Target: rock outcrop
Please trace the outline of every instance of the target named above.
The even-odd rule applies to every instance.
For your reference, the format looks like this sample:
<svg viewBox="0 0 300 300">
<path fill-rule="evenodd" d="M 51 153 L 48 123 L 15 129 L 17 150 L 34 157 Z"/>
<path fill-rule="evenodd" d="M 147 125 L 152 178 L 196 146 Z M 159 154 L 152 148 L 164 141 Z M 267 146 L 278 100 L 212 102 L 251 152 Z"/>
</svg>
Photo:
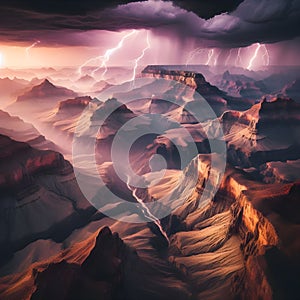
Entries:
<svg viewBox="0 0 300 300">
<path fill-rule="evenodd" d="M 40 238 L 47 238 L 55 240 L 59 240 L 65 237 L 69 234 L 76 228 L 87 222 L 89 217 L 94 211 L 90 204 L 84 198 L 77 184 L 72 166 L 68 161 L 64 160 L 63 156 L 57 152 L 49 150 L 42 151 L 34 148 L 23 142 L 17 142 L 5 136 L 0 135 L 0 188 L 1 192 L 0 203 L 1 218 L 0 223 L 1 237 L 0 241 L 1 249 L 1 263 L 13 252 Z"/>
<path fill-rule="evenodd" d="M 108 227 L 104 227 L 98 233 L 87 240 L 79 244 L 75 244 L 72 248 L 56 256 L 45 261 L 34 264 L 27 271 L 17 275 L 8 276 L 0 286 L 0 291 L 1 299 L 30 299 L 34 300 L 71 299 L 122 299 L 123 281 L 123 266 L 126 253 L 126 248 L 122 241 L 116 233 L 113 234 Z"/>
<path fill-rule="evenodd" d="M 163 78 L 178 81 L 194 89 L 197 89 L 203 96 L 207 95 L 214 94 L 221 96 L 227 95 L 216 87 L 211 85 L 207 82 L 202 74 L 193 72 L 185 71 L 170 70 L 164 69 L 158 66 L 148 66 L 141 72 L 145 77 L 149 76 L 157 78 Z"/>
<path fill-rule="evenodd" d="M 300 91 L 300 79 L 297 79 L 295 80 L 289 84 L 288 84 L 282 89 L 281 93 L 286 96 L 293 99 L 294 100 L 299 103 L 300 101 L 300 95 L 299 97 Z"/>
<path fill-rule="evenodd" d="M 250 103 L 241 99 L 229 96 L 224 92 L 220 90 L 216 87 L 207 82 L 202 74 L 193 72 L 172 70 L 165 69 L 159 66 L 153 66 L 149 65 L 142 72 L 142 77 L 149 77 L 160 78 L 177 81 L 186 85 L 190 87 L 204 97 L 207 102 L 211 105 L 215 112 L 219 116 L 223 112 L 228 109 L 239 109 L 239 110 L 248 108 L 252 105 Z M 178 91 L 176 91 L 176 95 L 178 95 Z"/>
<path fill-rule="evenodd" d="M 80 96 L 82 97 L 78 97 L 61 101 L 58 106 L 58 113 L 59 113 L 63 110 L 78 109 L 82 109 L 89 105 L 89 104 L 92 100 L 93 99 L 89 96 Z"/>
<path fill-rule="evenodd" d="M 31 100 L 35 100 L 37 101 L 45 99 L 49 100 L 49 98 L 56 100 L 60 98 L 75 97 L 77 96 L 77 94 L 71 90 L 68 89 L 63 87 L 57 87 L 53 84 L 47 79 L 46 78 L 43 82 L 38 85 L 33 87 L 22 95 L 18 96 L 17 101 L 17 102 L 21 102 Z"/>
<path fill-rule="evenodd" d="M 247 168 L 252 167 L 257 167 L 262 164 L 271 161 L 277 161 L 294 160 L 299 158 L 300 148 L 299 144 L 300 130 L 299 124 L 300 112 L 300 108 L 299 104 L 290 99 L 282 98 L 276 98 L 271 101 L 262 100 L 260 103 L 256 104 L 250 109 L 242 113 L 229 111 L 224 113 L 221 118 L 225 134 L 225 138 L 228 143 L 228 156 L 229 162 L 236 166 Z"/>
<path fill-rule="evenodd" d="M 298 158 L 298 160 L 276 161 L 268 162 L 259 168 L 261 176 L 262 181 L 266 183 L 285 183 L 298 181 L 300 178 L 300 161 Z"/>
<path fill-rule="evenodd" d="M 96 137 L 96 158 L 98 163 L 106 161 L 111 161 L 111 147 L 114 136 L 123 125 L 136 116 L 127 106 L 121 103 L 115 98 L 111 98 L 99 106 L 93 113 L 90 119 L 91 121 L 90 129 L 87 131 L 93 131 L 92 136 Z M 99 126 L 102 122 L 101 128 L 99 131 Z"/>
</svg>

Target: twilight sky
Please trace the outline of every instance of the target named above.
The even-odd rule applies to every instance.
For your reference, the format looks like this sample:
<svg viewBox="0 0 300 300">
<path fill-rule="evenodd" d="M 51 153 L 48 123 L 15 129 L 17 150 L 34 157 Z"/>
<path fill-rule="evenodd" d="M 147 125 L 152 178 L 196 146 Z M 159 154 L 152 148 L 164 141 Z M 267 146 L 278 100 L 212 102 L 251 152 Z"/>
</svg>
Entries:
<svg viewBox="0 0 300 300">
<path fill-rule="evenodd" d="M 299 65 L 300 19 L 300 0 L 243 0 L 165 1 L 160 0 L 134 1 L 104 1 L 54 0 L 30 0 L 25 2 L 21 0 L 7 0 L 0 3 L 0 67 L 79 66 L 89 60 L 88 65 L 98 65 L 106 54 L 110 55 L 106 65 L 132 65 L 144 52 L 144 56 L 138 62 L 142 64 L 185 64 L 236 65 L 256 69 L 268 64 L 275 65 L 280 64 Z M 90 59 L 97 56 L 103 56 L 100 60 Z M 256 51 L 256 60 L 250 61 Z M 106 51 L 114 48 L 118 48 L 108 53 Z M 123 43 L 119 44 L 123 37 Z"/>
</svg>

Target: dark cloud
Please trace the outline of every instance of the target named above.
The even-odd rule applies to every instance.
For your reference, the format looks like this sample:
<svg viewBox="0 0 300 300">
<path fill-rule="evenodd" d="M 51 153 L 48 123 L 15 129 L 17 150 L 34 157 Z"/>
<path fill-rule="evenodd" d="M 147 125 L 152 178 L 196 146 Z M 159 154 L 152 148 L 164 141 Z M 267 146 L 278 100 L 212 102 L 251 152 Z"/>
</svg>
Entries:
<svg viewBox="0 0 300 300">
<path fill-rule="evenodd" d="M 84 0 L 42 0 L 44 1 L 36 0 L 25 0 L 27 1 L 19 0 L 10 0 L 8 1 L 1 1 L 0 7 L 3 9 L 9 9 L 12 11 L 21 11 L 36 12 L 46 14 L 56 14 L 68 16 L 73 15 L 83 15 L 93 11 L 99 11 L 109 7 L 115 7 L 120 4 L 125 4 L 129 2 L 135 2 L 139 1 L 114 0 L 106 1 Z"/>
<path fill-rule="evenodd" d="M 83 15 L 91 12 L 100 11 L 109 8 L 117 7 L 117 5 L 124 4 L 131 2 L 139 2 L 139 0 L 112 0 L 108 1 L 94 0 L 42 0 L 44 1 L 36 0 L 10 0 L 8 1 L 1 1 L 0 8 L 5 9 L 9 8 L 13 10 L 24 10 L 34 12 L 38 12 L 46 14 L 56 14 L 69 16 L 72 15 Z M 209 18 L 221 13 L 231 11 L 237 7 L 243 0 L 200 0 L 176 0 L 173 1 L 176 5 L 189 11 L 192 11 L 202 18 Z"/>
<path fill-rule="evenodd" d="M 81 2 L 77 0 L 73 1 L 69 0 L 57 1 L 44 0 L 43 2 L 33 0 L 24 2 L 14 0 L 8 4 L 2 5 L 0 12 L 0 36 L 2 40 L 19 42 L 40 39 L 45 44 L 88 44 L 92 41 L 87 41 L 84 37 L 76 38 L 76 32 L 96 29 L 113 31 L 132 28 L 148 28 L 160 33 L 186 38 L 195 38 L 206 47 L 235 47 L 246 46 L 256 42 L 271 43 L 294 38 L 300 35 L 299 19 L 300 15 L 300 0 L 254 0 L 234 1 L 213 0 L 207 1 L 175 1 L 171 2 L 155 0 L 143 1 L 131 1 L 130 3 L 116 6 L 129 1 L 114 1 L 106 2 L 87 0 Z M 210 16 L 214 16 L 209 19 L 204 19 Z"/>
<path fill-rule="evenodd" d="M 177 1 L 173 1 L 173 3 L 180 7 L 193 12 L 202 18 L 207 19 L 219 14 L 226 12 L 230 12 L 237 8 L 237 6 L 244 0 L 226 0 L 228 1 L 220 0 L 201 0 L 203 1 L 196 0 L 192 1 L 176 0 Z"/>
</svg>

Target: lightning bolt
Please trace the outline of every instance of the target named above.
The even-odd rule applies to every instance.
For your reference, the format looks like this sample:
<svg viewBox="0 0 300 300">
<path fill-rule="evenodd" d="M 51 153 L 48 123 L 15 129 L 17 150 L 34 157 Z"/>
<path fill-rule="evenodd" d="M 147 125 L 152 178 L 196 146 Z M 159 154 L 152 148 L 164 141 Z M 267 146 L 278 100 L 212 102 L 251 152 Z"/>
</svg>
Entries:
<svg viewBox="0 0 300 300">
<path fill-rule="evenodd" d="M 218 59 L 221 53 L 221 51 L 215 55 L 214 64 L 214 66 L 216 66 L 218 61 Z"/>
<path fill-rule="evenodd" d="M 230 58 L 232 54 L 233 49 L 230 49 L 229 54 L 226 59 L 224 65 L 227 66 L 229 62 Z"/>
<path fill-rule="evenodd" d="M 190 52 L 185 64 L 186 66 L 189 65 L 189 64 L 196 55 L 201 53 L 205 50 L 203 49 L 199 47 L 200 48 L 197 48 L 195 49 Z"/>
<path fill-rule="evenodd" d="M 242 62 L 241 55 L 241 49 L 243 48 L 239 48 L 237 54 L 236 61 L 235 62 L 235 66 L 240 66 L 238 65 Z"/>
<path fill-rule="evenodd" d="M 158 228 L 161 234 L 165 239 L 168 244 L 169 244 L 169 239 L 167 234 L 164 230 L 159 219 L 152 214 L 148 207 L 143 201 L 137 194 L 137 188 L 134 188 L 130 186 L 130 179 L 128 175 L 127 177 L 127 182 L 126 184 L 128 189 L 132 192 L 132 196 L 136 199 L 137 203 L 139 203 L 141 207 L 141 209 L 144 215 L 149 221 L 154 223 Z"/>
<path fill-rule="evenodd" d="M 259 51 L 262 46 L 260 43 L 257 43 L 256 46 L 256 48 L 252 57 L 251 58 L 247 67 L 248 70 L 252 69 L 254 60 L 255 60 L 257 56 Z"/>
<path fill-rule="evenodd" d="M 269 54 L 268 50 L 267 49 L 266 45 L 262 45 L 262 46 L 264 49 L 265 53 L 263 54 L 264 64 L 268 66 L 270 61 Z"/>
<path fill-rule="evenodd" d="M 104 70 L 101 76 L 101 78 L 103 78 L 107 71 L 107 63 L 110 59 L 111 55 L 118 50 L 123 47 L 124 41 L 131 36 L 136 33 L 136 30 L 132 30 L 131 32 L 122 37 L 122 38 L 116 47 L 109 49 L 105 52 L 104 56 L 101 57 L 101 61 L 102 61 L 101 65 L 92 72 L 92 75 L 94 75 L 99 69 L 104 68 Z"/>
<path fill-rule="evenodd" d="M 214 54 L 214 49 L 210 49 L 208 53 L 208 61 L 207 59 L 206 65 L 210 65 L 209 64 Z"/>
<path fill-rule="evenodd" d="M 25 49 L 27 60 L 29 58 L 29 54 L 30 50 L 38 44 L 41 42 L 38 40 L 31 45 Z"/>
<path fill-rule="evenodd" d="M 77 71 L 81 76 L 82 74 L 82 69 L 90 63 L 96 61 L 100 61 L 101 63 L 99 67 L 92 71 L 92 75 L 96 74 L 94 73 L 103 68 L 104 68 L 104 70 L 101 76 L 101 78 L 103 78 L 107 71 L 107 64 L 109 61 L 112 55 L 118 50 L 123 47 L 124 41 L 131 36 L 136 33 L 136 30 L 132 30 L 132 31 L 123 36 L 119 42 L 116 47 L 108 49 L 104 54 L 90 59 L 85 62 L 80 66 L 79 67 Z"/>
<path fill-rule="evenodd" d="M 91 58 L 85 62 L 81 65 L 79 67 L 77 71 L 78 74 L 82 75 L 82 71 L 83 67 L 87 66 L 89 63 L 96 61 L 101 60 L 102 56 L 99 56 Z"/>
<path fill-rule="evenodd" d="M 141 55 L 135 59 L 134 64 L 133 73 L 131 81 L 133 82 L 133 86 L 134 85 L 134 81 L 136 77 L 136 73 L 138 66 L 139 62 L 144 56 L 147 50 L 150 49 L 151 46 L 149 36 L 149 31 L 147 31 L 146 41 L 147 45 L 142 51 Z"/>
</svg>

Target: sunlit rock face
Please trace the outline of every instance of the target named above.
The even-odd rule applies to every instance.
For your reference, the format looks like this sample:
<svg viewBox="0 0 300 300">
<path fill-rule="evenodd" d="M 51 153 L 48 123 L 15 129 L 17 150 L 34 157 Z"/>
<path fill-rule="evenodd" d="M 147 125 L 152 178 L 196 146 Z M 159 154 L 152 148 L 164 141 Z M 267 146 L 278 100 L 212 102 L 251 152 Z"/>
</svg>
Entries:
<svg viewBox="0 0 300 300">
<path fill-rule="evenodd" d="M 84 198 L 77 185 L 71 164 L 63 158 L 61 154 L 50 150 L 44 151 L 35 149 L 23 142 L 17 142 L 1 134 L 0 139 L 1 154 L 0 159 L 0 184 L 1 194 L 0 209 L 3 216 L 1 219 L 1 241 L 0 239 L 2 258 L 4 259 L 9 254 L 40 238 L 60 239 L 79 226 L 86 221 L 86 219 L 93 211 L 90 205 Z"/>
<path fill-rule="evenodd" d="M 199 156 L 200 166 L 199 178 L 204 177 L 203 181 L 199 181 L 195 193 L 188 199 L 184 205 L 163 222 L 170 236 L 169 260 L 196 285 L 197 295 L 211 299 L 218 299 L 222 296 L 227 299 L 256 299 L 260 297 L 264 299 L 274 299 L 278 294 L 292 295 L 300 290 L 294 277 L 299 275 L 299 261 L 298 257 L 299 245 L 295 239 L 292 243 L 287 241 L 294 235 L 299 235 L 298 217 L 295 212 L 299 210 L 299 204 L 296 199 L 299 195 L 299 184 L 273 184 L 267 185 L 247 179 L 246 175 L 229 167 L 221 183 L 221 187 L 212 201 L 204 205 L 199 205 L 198 201 L 206 181 L 210 163 L 206 156 Z M 280 283 L 280 273 L 283 267 L 287 279 Z M 155 198 L 159 190 L 153 188 L 150 192 Z M 291 290 L 287 289 L 288 281 Z M 278 263 L 278 268 L 273 266 Z"/>
</svg>

